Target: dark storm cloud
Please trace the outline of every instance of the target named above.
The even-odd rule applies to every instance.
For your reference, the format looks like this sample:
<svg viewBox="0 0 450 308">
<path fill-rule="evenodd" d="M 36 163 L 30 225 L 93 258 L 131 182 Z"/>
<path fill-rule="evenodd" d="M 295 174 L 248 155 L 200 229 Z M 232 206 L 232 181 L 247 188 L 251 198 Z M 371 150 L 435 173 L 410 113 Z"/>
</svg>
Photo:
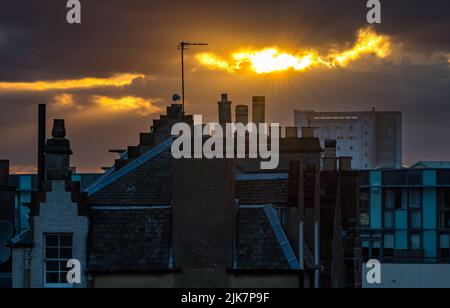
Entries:
<svg viewBox="0 0 450 308">
<path fill-rule="evenodd" d="M 203 40 L 210 42 L 215 50 L 232 49 L 236 46 L 250 44 L 270 45 L 277 43 L 288 43 L 294 46 L 302 44 L 321 46 L 325 43 L 348 41 L 352 40 L 357 29 L 365 24 L 366 9 L 364 0 L 329 1 L 253 0 L 229 1 L 211 1 L 195 0 L 191 1 L 129 0 L 125 1 L 113 0 L 82 1 L 82 25 L 68 25 L 65 21 L 65 1 L 43 0 L 26 0 L 18 1 L 2 0 L 0 15 L 0 33 L 6 31 L 9 47 L 0 49 L 1 80 L 26 79 L 43 79 L 76 76 L 109 74 L 113 72 L 134 71 L 150 74 L 176 74 L 176 70 L 170 61 L 177 56 L 175 46 L 177 41 L 184 39 Z M 384 19 L 381 28 L 383 32 L 394 35 L 399 39 L 412 45 L 436 49 L 448 49 L 450 41 L 449 20 L 450 2 L 445 0 L 417 1 L 382 1 Z"/>
<path fill-rule="evenodd" d="M 365 0 L 289 0 L 243 0 L 237 1 L 187 0 L 82 0 L 82 25 L 69 25 L 65 22 L 66 0 L 0 0 L 0 82 L 66 79 L 89 77 L 109 77 L 116 73 L 137 73 L 147 75 L 147 80 L 136 79 L 131 86 L 38 93 L 0 94 L 0 156 L 13 158 L 13 164 L 34 165 L 35 107 L 38 103 L 50 103 L 50 117 L 66 117 L 70 122 L 69 132 L 76 155 L 74 164 L 93 169 L 112 160 L 105 154 L 107 149 L 137 143 L 138 132 L 150 129 L 151 117 L 137 117 L 131 112 L 99 122 L 77 119 L 67 110 L 56 110 L 52 103 L 56 95 L 65 93 L 75 96 L 77 105 L 90 106 L 93 94 L 114 97 L 130 95 L 147 99 L 164 99 L 156 104 L 161 107 L 170 102 L 169 97 L 179 89 L 179 70 L 177 42 L 182 40 L 205 41 L 211 44 L 204 50 L 226 55 L 238 48 L 249 46 L 262 47 L 277 45 L 293 48 L 329 48 L 330 44 L 341 44 L 353 42 L 358 29 L 367 25 L 365 19 L 367 11 Z M 448 130 L 450 87 L 448 59 L 418 64 L 414 62 L 415 54 L 420 53 L 426 59 L 435 59 L 436 54 L 450 54 L 450 0 L 382 0 L 383 23 L 377 27 L 377 31 L 391 36 L 395 42 L 402 44 L 402 64 L 387 63 L 373 71 L 354 71 L 350 70 L 322 71 L 294 74 L 284 81 L 263 77 L 251 78 L 201 70 L 188 72 L 188 104 L 190 113 L 203 113 L 208 120 L 215 120 L 217 96 L 222 92 L 229 92 L 235 103 L 249 103 L 252 94 L 267 95 L 271 102 L 269 106 L 270 120 L 292 125 L 292 111 L 296 108 L 347 110 L 365 110 L 371 108 L 400 110 L 405 112 L 405 158 L 409 161 L 420 159 L 450 159 L 450 146 L 440 141 L 429 145 L 430 135 L 439 140 L 445 138 Z M 195 65 L 190 56 L 186 62 L 192 69 Z"/>
</svg>

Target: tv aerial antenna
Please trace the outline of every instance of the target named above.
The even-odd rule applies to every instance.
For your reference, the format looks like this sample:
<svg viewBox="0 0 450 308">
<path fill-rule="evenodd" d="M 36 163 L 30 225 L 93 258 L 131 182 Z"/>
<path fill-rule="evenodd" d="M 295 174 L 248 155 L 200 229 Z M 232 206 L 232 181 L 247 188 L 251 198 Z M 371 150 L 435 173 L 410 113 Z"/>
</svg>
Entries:
<svg viewBox="0 0 450 308">
<path fill-rule="evenodd" d="M 178 44 L 178 48 L 181 52 L 181 58 L 182 78 L 182 97 L 181 95 L 182 101 L 182 110 L 184 114 L 185 108 L 185 82 L 184 63 L 184 56 L 185 50 L 187 50 L 192 46 L 206 46 L 209 44 L 205 43 L 197 43 L 185 42 L 183 41 Z"/>
</svg>

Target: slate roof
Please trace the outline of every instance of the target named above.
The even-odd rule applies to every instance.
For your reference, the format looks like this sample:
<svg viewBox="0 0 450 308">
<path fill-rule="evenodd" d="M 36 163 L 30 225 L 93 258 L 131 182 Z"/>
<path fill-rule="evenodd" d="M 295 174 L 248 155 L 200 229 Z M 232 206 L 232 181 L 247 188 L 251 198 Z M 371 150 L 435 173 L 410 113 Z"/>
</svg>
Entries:
<svg viewBox="0 0 450 308">
<path fill-rule="evenodd" d="M 174 192 L 175 161 L 169 150 L 162 153 L 88 197 L 89 204 L 96 209 L 91 210 L 91 227 L 89 239 L 89 263 L 88 267 L 91 272 L 147 272 L 168 270 L 171 262 L 171 208 L 148 208 L 154 206 L 171 206 Z M 277 270 L 290 269 L 263 209 L 244 208 L 239 211 L 237 249 L 238 269 L 248 270 Z M 281 206 L 287 203 L 288 180 L 236 181 L 236 197 L 240 199 L 240 203 L 248 205 L 267 204 Z M 121 206 L 115 210 L 110 210 L 115 206 Z"/>
<path fill-rule="evenodd" d="M 133 210 L 92 210 L 91 217 L 91 229 L 89 239 L 89 272 L 142 272 L 165 271 L 169 269 L 171 261 L 171 208 L 144 208 Z M 288 270 L 289 266 L 262 208 L 244 208 L 239 211 L 238 227 L 237 252 L 238 269 L 246 270 L 253 269 L 269 270 L 273 269 Z"/>
<path fill-rule="evenodd" d="M 240 204 L 249 205 L 257 205 L 272 204 L 277 206 L 286 205 L 288 200 L 288 180 L 280 179 L 282 180 L 258 180 L 240 181 L 236 181 L 236 185 L 235 194 L 239 200 Z"/>
<path fill-rule="evenodd" d="M 155 205 L 170 205 L 172 201 L 173 189 L 174 160 L 169 151 L 165 151 L 156 157 L 107 186 L 95 193 L 89 196 L 89 204 L 102 205 L 121 204 L 126 205 L 130 204 Z"/>
<path fill-rule="evenodd" d="M 285 257 L 265 214 L 262 208 L 252 208 L 246 209 L 242 208 L 239 212 L 238 229 L 238 254 L 237 252 L 238 269 L 246 270 L 249 269 L 282 269 L 289 269 L 288 263 Z"/>
<path fill-rule="evenodd" d="M 138 272 L 167 270 L 169 266 L 169 262 L 171 242 L 171 212 L 170 208 L 144 208 L 146 209 L 126 210 L 92 210 L 91 215 L 91 228 L 89 238 L 89 270 L 93 272 Z"/>
</svg>

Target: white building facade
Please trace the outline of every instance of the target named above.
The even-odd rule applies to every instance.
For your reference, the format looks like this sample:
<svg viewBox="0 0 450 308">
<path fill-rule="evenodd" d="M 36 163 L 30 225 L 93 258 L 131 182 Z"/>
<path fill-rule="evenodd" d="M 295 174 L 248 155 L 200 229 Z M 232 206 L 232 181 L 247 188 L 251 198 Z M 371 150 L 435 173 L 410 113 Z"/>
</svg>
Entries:
<svg viewBox="0 0 450 308">
<path fill-rule="evenodd" d="M 320 138 L 323 148 L 326 139 L 332 139 L 337 140 L 337 156 L 348 156 L 353 158 L 352 166 L 356 169 L 397 168 L 402 167 L 402 114 L 399 112 L 378 112 L 374 110 L 367 112 L 316 112 L 307 110 L 305 111 L 296 110 L 294 117 L 295 126 L 299 128 L 304 127 L 317 127 L 316 135 Z"/>
</svg>

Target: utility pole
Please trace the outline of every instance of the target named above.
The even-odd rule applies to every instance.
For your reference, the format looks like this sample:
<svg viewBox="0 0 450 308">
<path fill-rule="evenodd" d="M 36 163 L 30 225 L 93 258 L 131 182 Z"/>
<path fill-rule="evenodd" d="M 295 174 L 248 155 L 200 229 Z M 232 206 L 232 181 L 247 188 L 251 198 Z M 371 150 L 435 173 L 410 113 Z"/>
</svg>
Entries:
<svg viewBox="0 0 450 308">
<path fill-rule="evenodd" d="M 181 50 L 181 58 L 182 78 L 182 109 L 184 114 L 185 108 L 185 83 L 184 64 L 184 51 L 188 49 L 189 49 L 190 46 L 206 46 L 209 44 L 205 43 L 196 43 L 184 42 L 180 42 L 178 45 L 178 49 Z"/>
</svg>

